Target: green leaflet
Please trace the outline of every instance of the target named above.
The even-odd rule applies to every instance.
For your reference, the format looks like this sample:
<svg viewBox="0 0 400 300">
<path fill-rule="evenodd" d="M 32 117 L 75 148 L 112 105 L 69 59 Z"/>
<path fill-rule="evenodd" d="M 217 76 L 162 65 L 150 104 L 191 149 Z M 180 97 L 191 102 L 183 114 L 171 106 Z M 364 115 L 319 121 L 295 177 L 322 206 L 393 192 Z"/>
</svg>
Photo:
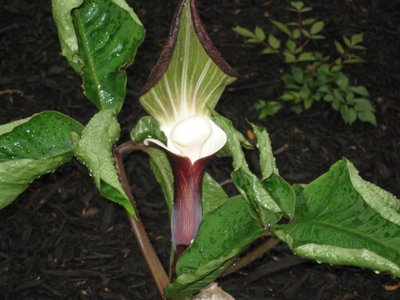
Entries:
<svg viewBox="0 0 400 300">
<path fill-rule="evenodd" d="M 171 29 L 171 35 L 159 61 L 152 73 L 140 101 L 147 112 L 159 121 L 161 126 L 195 115 L 209 115 L 209 110 L 214 108 L 226 85 L 234 81 L 233 72 L 219 54 L 215 51 L 202 26 L 194 7 L 190 5 L 191 0 L 181 1 L 177 17 Z M 202 31 L 201 35 L 195 34 Z"/>
<path fill-rule="evenodd" d="M 154 176 L 156 180 L 160 185 L 167 205 L 169 216 L 171 216 L 172 208 L 174 197 L 173 177 L 172 170 L 167 157 L 164 151 L 154 147 L 147 147 L 143 150 L 150 156 L 150 165 Z"/>
<path fill-rule="evenodd" d="M 285 213 L 287 217 L 292 218 L 295 216 L 296 198 L 295 191 L 285 179 L 278 175 L 273 172 L 270 177 L 262 181 L 262 185 L 268 192 L 273 199 L 278 205 Z"/>
<path fill-rule="evenodd" d="M 130 134 L 131 139 L 134 144 L 138 144 L 143 143 L 144 140 L 150 138 L 156 139 L 160 141 L 165 144 L 167 143 L 167 139 L 164 133 L 159 129 L 159 125 L 157 121 L 153 117 L 149 116 L 141 117 L 132 130 Z"/>
<path fill-rule="evenodd" d="M 6 124 L 0 126 L 0 209 L 11 203 L 17 196 L 25 190 L 32 181 L 42 175 L 53 171 L 62 164 L 70 160 L 72 156 L 75 142 L 82 130 L 82 125 L 71 118 L 58 112 L 48 111 L 37 114 L 25 119 L 16 121 Z"/>
<path fill-rule="evenodd" d="M 254 207 L 263 223 L 263 224 L 268 225 L 278 222 L 281 217 L 282 210 L 263 186 L 258 178 L 250 170 L 245 158 L 242 148 L 242 144 L 243 136 L 237 131 L 234 128 L 231 121 L 214 113 L 214 120 L 218 126 L 224 130 L 229 140 L 222 150 L 223 152 L 228 153 L 232 156 L 234 169 L 231 175 L 234 182 L 240 192 Z"/>
<path fill-rule="evenodd" d="M 294 217 L 296 202 L 296 198 L 295 193 L 292 188 L 279 174 L 273 154 L 272 148 L 268 133 L 266 129 L 255 125 L 256 124 L 251 124 L 257 141 L 257 148 L 259 152 L 260 159 L 259 159 L 262 176 L 262 185 L 268 192 L 272 198 L 285 213 L 290 218 Z"/>
<path fill-rule="evenodd" d="M 260 166 L 262 175 L 262 179 L 266 179 L 270 177 L 274 173 L 279 175 L 279 172 L 276 166 L 275 159 L 273 153 L 271 144 L 267 130 L 263 127 L 258 126 L 254 124 L 250 123 L 253 129 L 255 136 L 257 140 L 257 149 L 259 150 L 260 162 Z"/>
<path fill-rule="evenodd" d="M 396 276 L 400 277 L 400 226 L 392 221 L 398 219 L 399 215 L 394 209 L 396 199 L 392 196 L 391 200 L 383 201 L 378 205 L 378 200 L 374 200 L 374 207 L 367 202 L 366 197 L 371 197 L 371 190 L 375 192 L 380 191 L 380 189 L 362 180 L 352 164 L 346 160 L 342 160 L 332 166 L 328 172 L 305 187 L 303 191 L 299 191 L 296 210 L 296 218 L 292 224 L 278 225 L 273 226 L 273 231 L 279 238 L 288 243 L 291 249 L 299 255 L 322 262 L 333 264 L 342 264 L 368 268 L 378 271 L 389 272 Z M 384 209 L 389 204 L 393 206 L 391 210 Z M 377 192 L 377 195 L 388 195 L 388 193 Z M 367 194 L 362 188 L 368 187 Z"/>
<path fill-rule="evenodd" d="M 246 247 L 252 242 L 265 233 L 246 200 L 239 196 L 230 199 L 222 205 L 204 217 L 201 224 L 196 238 L 191 247 L 186 250 L 179 259 L 176 266 L 177 278 L 175 282 L 167 286 L 164 294 L 171 299 L 180 299 L 191 295 L 215 280 Z"/>
<path fill-rule="evenodd" d="M 55 23 L 57 27 L 59 40 L 61 45 L 62 53 L 67 59 L 69 63 L 74 69 L 76 72 L 80 73 L 82 61 L 79 57 L 78 52 L 78 42 L 74 27 L 72 18 L 71 13 L 72 10 L 78 7 L 82 4 L 84 0 L 72 0 L 68 1 L 58 0 L 52 0 L 52 8 L 53 18 Z"/>
<path fill-rule="evenodd" d="M 365 181 L 358 175 L 358 171 L 350 161 L 346 161 L 351 181 L 353 186 L 357 191 L 362 196 L 364 200 L 371 208 L 377 212 L 384 218 L 400 226 L 400 201 L 392 194 L 369 182 Z"/>
<path fill-rule="evenodd" d="M 132 62 L 139 46 L 144 38 L 144 28 L 133 11 L 124 0 L 75 0 L 71 1 L 57 0 L 52 0 L 53 14 L 58 30 L 62 50 L 70 64 L 83 78 L 83 86 L 85 94 L 100 110 L 107 109 L 120 110 L 125 97 L 126 87 L 126 75 L 125 70 Z"/>
<path fill-rule="evenodd" d="M 167 205 L 169 213 L 170 215 L 172 206 L 174 194 L 173 185 L 173 177 L 171 168 L 167 157 L 164 151 L 154 147 L 145 147 L 143 150 L 149 155 L 151 168 L 156 179 L 162 189 Z M 203 215 L 207 214 L 227 201 L 228 197 L 219 184 L 206 172 L 203 179 L 202 192 L 202 197 Z M 131 132 L 131 138 L 134 144 L 141 144 L 145 139 L 150 138 L 157 139 L 166 143 L 166 139 L 165 136 L 161 130 L 159 130 L 157 121 L 152 116 L 145 116 L 140 118 L 136 125 Z"/>
<path fill-rule="evenodd" d="M 101 194 L 110 200 L 122 205 L 130 215 L 136 216 L 136 212 L 125 193 L 120 183 L 112 154 L 112 147 L 119 137 L 120 131 L 120 127 L 116 117 L 116 113 L 111 110 L 104 110 L 97 113 L 89 122 L 83 130 L 81 139 L 75 152 L 76 157 L 89 169 L 90 174 L 93 178 L 95 183 Z"/>
<path fill-rule="evenodd" d="M 228 196 L 222 188 L 220 184 L 208 173 L 205 173 L 203 178 L 202 193 L 202 205 L 203 215 L 206 215 L 222 205 L 229 200 Z"/>
</svg>

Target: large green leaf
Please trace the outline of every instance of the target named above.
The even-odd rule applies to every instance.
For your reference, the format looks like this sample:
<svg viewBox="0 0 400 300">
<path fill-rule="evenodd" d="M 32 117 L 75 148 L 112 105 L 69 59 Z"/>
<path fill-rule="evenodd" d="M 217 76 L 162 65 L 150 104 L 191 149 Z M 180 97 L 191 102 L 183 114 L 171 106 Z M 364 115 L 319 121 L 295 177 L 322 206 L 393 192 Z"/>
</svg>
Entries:
<svg viewBox="0 0 400 300">
<path fill-rule="evenodd" d="M 255 174 L 252 173 L 246 161 L 242 148 L 243 136 L 236 130 L 234 128 L 231 121 L 215 113 L 214 116 L 214 120 L 218 126 L 222 128 L 227 135 L 228 139 L 227 143 L 222 150 L 223 153 L 228 153 L 233 159 L 234 170 L 231 175 L 234 182 L 240 192 L 253 206 L 262 221 L 266 225 L 270 225 L 278 222 L 281 217 L 282 210 L 274 200 Z"/>
<path fill-rule="evenodd" d="M 192 294 L 197 292 L 202 288 L 214 281 L 249 244 L 259 237 L 264 234 L 264 231 L 246 200 L 238 196 L 231 199 L 204 217 L 201 224 L 196 238 L 192 245 L 184 252 L 178 260 L 176 267 L 177 278 L 176 281 L 168 286 L 165 291 L 166 296 L 172 299 L 181 299 Z"/>
<path fill-rule="evenodd" d="M 330 171 L 305 187 L 303 191 L 299 193 L 295 219 L 292 224 L 278 225 L 273 226 L 273 232 L 282 240 L 288 243 L 291 249 L 298 255 L 319 261 L 332 264 L 351 265 L 379 271 L 389 272 L 400 278 L 400 227 L 398 222 L 400 217 L 400 202 L 393 196 L 359 177 L 353 165 L 348 160 L 342 160 L 331 167 Z"/>
<path fill-rule="evenodd" d="M 68 116 L 62 114 L 57 112 L 48 111 L 37 114 L 25 119 L 16 121 L 6 124 L 0 126 L 0 209 L 11 203 L 18 195 L 24 191 L 33 180 L 42 175 L 53 171 L 62 164 L 70 160 L 73 155 L 73 150 L 75 146 L 75 142 L 79 137 L 82 130 L 82 125 Z"/>
<path fill-rule="evenodd" d="M 111 110 L 104 110 L 97 113 L 89 122 L 83 130 L 81 139 L 75 152 L 76 157 L 87 167 L 95 183 L 101 194 L 110 200 L 122 205 L 130 215 L 136 216 L 136 212 L 124 191 L 119 180 L 112 152 L 112 147 L 119 137 L 120 131 L 120 127 L 116 117 L 115 111 Z"/>
<path fill-rule="evenodd" d="M 210 115 L 210 109 L 214 108 L 226 85 L 234 81 L 233 72 L 213 46 L 204 29 L 194 6 L 194 1 L 182 0 L 178 8 L 178 12 L 171 29 L 171 34 L 159 60 L 153 71 L 140 99 L 142 105 L 148 113 L 157 119 L 162 126 L 193 115 Z"/>
<path fill-rule="evenodd" d="M 74 0 L 70 1 L 60 0 L 52 0 L 53 16 L 58 29 L 59 37 L 63 53 L 67 58 L 72 67 L 83 77 L 83 85 L 86 96 L 101 110 L 106 109 L 120 110 L 125 97 L 126 87 L 126 75 L 125 68 L 131 64 L 138 48 L 144 38 L 144 28 L 133 11 L 124 0 Z"/>
</svg>

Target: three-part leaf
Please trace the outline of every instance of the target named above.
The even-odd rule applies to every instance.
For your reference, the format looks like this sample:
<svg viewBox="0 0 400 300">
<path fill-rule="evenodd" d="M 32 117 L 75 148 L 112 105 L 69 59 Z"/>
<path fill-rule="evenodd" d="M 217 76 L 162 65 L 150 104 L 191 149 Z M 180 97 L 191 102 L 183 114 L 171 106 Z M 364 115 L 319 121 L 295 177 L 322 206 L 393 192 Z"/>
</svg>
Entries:
<svg viewBox="0 0 400 300">
<path fill-rule="evenodd" d="M 0 209 L 11 203 L 18 195 L 24 191 L 33 180 L 44 174 L 54 171 L 57 167 L 71 159 L 75 147 L 82 129 L 82 125 L 71 118 L 58 112 L 46 111 L 32 116 L 28 118 L 3 125 L 0 126 Z"/>
<path fill-rule="evenodd" d="M 400 278 L 400 202 L 391 194 L 368 182 L 362 180 L 354 166 L 348 160 L 342 160 L 331 167 L 330 171 L 306 186 L 298 196 L 296 211 L 296 218 L 292 224 L 276 225 L 272 228 L 274 233 L 282 240 L 286 242 L 295 253 L 301 256 L 323 262 L 332 264 L 351 265 L 391 273 Z"/>
<path fill-rule="evenodd" d="M 62 51 L 71 65 L 83 78 L 83 86 L 86 96 L 100 109 L 111 109 L 120 110 L 125 97 L 126 87 L 126 77 L 125 68 L 131 64 L 138 48 L 144 37 L 144 28 L 131 8 L 126 4 L 125 0 L 75 0 L 71 1 L 57 0 L 52 0 L 53 14 L 58 30 Z"/>
</svg>

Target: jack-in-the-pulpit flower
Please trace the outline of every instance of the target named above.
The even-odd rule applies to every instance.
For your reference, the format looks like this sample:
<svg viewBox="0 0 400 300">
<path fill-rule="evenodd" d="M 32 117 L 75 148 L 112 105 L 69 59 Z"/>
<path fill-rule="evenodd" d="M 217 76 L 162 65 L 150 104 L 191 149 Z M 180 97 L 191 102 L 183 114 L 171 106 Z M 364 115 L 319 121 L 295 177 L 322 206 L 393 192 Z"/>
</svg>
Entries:
<svg viewBox="0 0 400 300">
<path fill-rule="evenodd" d="M 174 201 L 172 209 L 171 222 L 172 238 L 177 256 L 191 244 L 196 235 L 202 217 L 201 200 L 201 184 L 206 165 L 210 158 L 223 147 L 227 140 L 225 132 L 214 123 L 210 115 L 226 85 L 234 81 L 236 73 L 232 70 L 212 44 L 204 29 L 195 6 L 195 0 L 181 0 L 174 19 L 166 45 L 143 90 L 140 100 L 145 110 L 158 121 L 160 128 L 168 139 L 166 144 L 156 139 L 148 138 L 145 143 L 165 149 L 172 167 L 174 178 Z"/>
<path fill-rule="evenodd" d="M 174 201 L 172 210 L 171 221 L 172 240 L 179 253 L 191 244 L 197 232 L 201 219 L 202 214 L 201 203 L 201 187 L 204 171 L 207 163 L 210 157 L 223 147 L 227 140 L 225 132 L 214 123 L 210 117 L 193 115 L 173 124 L 169 124 L 167 129 L 161 128 L 167 138 L 167 146 L 155 139 L 147 139 L 144 143 L 158 145 L 166 150 L 172 167 L 174 178 Z"/>
</svg>

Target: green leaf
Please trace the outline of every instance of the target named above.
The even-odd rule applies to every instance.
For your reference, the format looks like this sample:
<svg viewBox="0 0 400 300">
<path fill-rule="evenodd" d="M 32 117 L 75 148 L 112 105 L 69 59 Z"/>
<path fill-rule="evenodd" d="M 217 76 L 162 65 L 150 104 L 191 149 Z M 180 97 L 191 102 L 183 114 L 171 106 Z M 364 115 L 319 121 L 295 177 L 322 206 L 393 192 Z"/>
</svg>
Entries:
<svg viewBox="0 0 400 300">
<path fill-rule="evenodd" d="M 314 18 L 308 18 L 302 21 L 302 23 L 303 27 L 305 24 L 305 26 L 310 25 L 316 22 L 318 20 Z"/>
<path fill-rule="evenodd" d="M 363 42 L 363 33 L 361 33 L 359 34 L 353 35 L 351 38 L 351 44 L 354 45 L 358 44 L 359 43 Z"/>
<path fill-rule="evenodd" d="M 351 48 L 354 49 L 361 50 L 365 50 L 368 49 L 364 46 L 359 45 L 355 45 Z"/>
<path fill-rule="evenodd" d="M 255 30 L 255 34 L 258 40 L 260 41 L 264 41 L 266 37 L 265 32 L 260 27 L 256 26 Z"/>
<path fill-rule="evenodd" d="M 209 174 L 206 172 L 203 178 L 202 191 L 202 203 L 203 215 L 206 215 L 213 211 L 217 208 L 224 204 L 229 198 L 228 196 L 219 183 Z"/>
<path fill-rule="evenodd" d="M 279 53 L 279 51 L 275 49 L 271 48 L 265 48 L 262 52 L 262 54 L 274 54 Z"/>
<path fill-rule="evenodd" d="M 360 111 L 362 112 L 357 112 L 357 115 L 360 120 L 364 122 L 367 122 L 375 126 L 377 125 L 377 123 L 376 118 L 374 113 L 370 111 Z"/>
<path fill-rule="evenodd" d="M 293 40 L 289 39 L 288 39 L 286 43 L 286 47 L 291 53 L 295 53 L 297 46 L 295 42 Z"/>
<path fill-rule="evenodd" d="M 274 173 L 279 174 L 279 172 L 276 165 L 276 161 L 274 155 L 273 157 L 273 152 L 270 139 L 266 128 L 258 126 L 254 124 L 250 123 L 252 127 L 255 137 L 257 141 L 257 149 L 259 150 L 260 164 L 262 179 L 268 178 Z"/>
<path fill-rule="evenodd" d="M 305 37 L 310 38 L 311 38 L 311 35 L 309 31 L 305 29 L 302 29 L 301 32 Z"/>
<path fill-rule="evenodd" d="M 176 281 L 167 286 L 165 290 L 165 296 L 171 299 L 182 299 L 195 293 L 216 279 L 249 244 L 264 234 L 264 230 L 258 222 L 246 200 L 239 196 L 229 199 L 225 204 L 224 204 L 203 218 L 196 238 L 192 245 L 185 251 L 179 259 L 176 266 L 176 272 L 178 276 Z"/>
<path fill-rule="evenodd" d="M 310 88 L 306 85 L 304 85 L 301 89 L 299 93 L 300 97 L 305 101 L 307 99 L 311 96 L 311 92 Z M 305 106 L 306 110 L 307 109 L 310 108 Z"/>
<path fill-rule="evenodd" d="M 262 181 L 262 184 L 282 210 L 288 218 L 292 219 L 295 215 L 296 197 L 295 193 L 290 184 L 286 182 L 283 178 L 276 173 L 272 173 L 270 177 Z"/>
<path fill-rule="evenodd" d="M 112 153 L 112 147 L 119 137 L 120 131 L 120 127 L 116 117 L 116 112 L 112 110 L 104 110 L 95 114 L 83 130 L 81 139 L 75 152 L 75 156 L 88 168 L 89 172 L 93 179 L 97 188 L 104 197 L 123 206 L 130 215 L 135 216 L 137 215 L 129 199 L 125 193 L 120 183 Z"/>
<path fill-rule="evenodd" d="M 54 171 L 57 167 L 70 160 L 73 155 L 73 151 L 82 129 L 82 125 L 68 116 L 52 111 L 48 111 L 36 114 L 31 117 L 5 124 L 0 126 L 0 208 L 7 206 L 21 193 L 26 189 L 33 180 L 47 173 Z"/>
<path fill-rule="evenodd" d="M 300 30 L 296 28 L 296 29 L 293 30 L 292 34 L 292 38 L 295 39 L 299 39 L 301 35 L 301 31 Z"/>
<path fill-rule="evenodd" d="M 300 114 L 303 110 L 301 106 L 302 105 L 293 105 L 291 108 L 291 110 L 297 114 Z"/>
<path fill-rule="evenodd" d="M 344 54 L 345 51 L 343 47 L 339 42 L 335 40 L 334 42 L 335 44 L 336 50 L 337 50 L 339 54 Z"/>
<path fill-rule="evenodd" d="M 81 60 L 78 54 L 78 42 L 71 14 L 72 10 L 82 5 L 85 0 L 74 0 L 66 1 L 56 0 L 52 0 L 52 8 L 53 18 L 57 28 L 62 51 L 62 53 L 67 59 L 69 63 L 74 69 L 76 72 L 80 73 L 81 67 Z"/>
<path fill-rule="evenodd" d="M 303 13 L 304 13 L 312 11 L 312 7 L 306 7 L 304 8 L 303 8 L 298 12 Z"/>
<path fill-rule="evenodd" d="M 197 114 L 209 115 L 219 99 L 221 94 L 226 86 L 234 81 L 236 74 L 219 54 L 214 47 L 206 34 L 198 15 L 193 9 L 188 0 L 180 2 L 178 13 L 171 29 L 172 35 L 168 38 L 168 43 L 143 90 L 140 102 L 144 109 L 158 121 L 161 127 L 167 124 L 176 123 L 176 121 Z M 198 35 L 197 31 L 203 33 Z"/>
<path fill-rule="evenodd" d="M 174 180 L 172 170 L 168 159 L 165 152 L 155 147 L 144 147 L 143 150 L 145 153 L 149 155 L 150 161 L 150 166 L 154 176 L 157 181 L 161 187 L 166 203 L 169 215 L 171 217 L 172 208 L 174 199 L 174 186 L 173 184 Z"/>
<path fill-rule="evenodd" d="M 345 60 L 343 62 L 346 64 L 356 64 L 364 62 L 364 61 L 360 56 L 353 54 L 349 54 Z"/>
<path fill-rule="evenodd" d="M 276 115 L 283 107 L 283 105 L 281 102 L 275 101 L 269 101 L 259 100 L 258 102 L 258 106 L 255 107 L 260 111 L 258 118 L 260 119 L 264 119 L 264 118 Z M 261 107 L 260 103 L 263 103 Z"/>
<path fill-rule="evenodd" d="M 268 36 L 268 44 L 269 44 L 271 48 L 275 49 L 279 49 L 280 48 L 280 44 L 281 44 L 280 40 L 275 37 L 274 35 L 270 34 Z"/>
<path fill-rule="evenodd" d="M 361 96 L 368 97 L 369 97 L 369 93 L 367 89 L 363 86 L 352 86 L 351 85 L 350 90 L 353 92 Z"/>
<path fill-rule="evenodd" d="M 83 86 L 85 94 L 100 110 L 107 109 L 120 110 L 125 97 L 126 87 L 126 75 L 125 70 L 132 62 L 139 46 L 144 38 L 144 28 L 133 11 L 124 0 L 95 0 L 76 1 L 52 0 L 53 12 L 54 19 L 58 29 L 60 41 L 63 53 L 67 58 L 72 67 L 83 77 Z"/>
<path fill-rule="evenodd" d="M 252 38 L 256 37 L 254 33 L 248 29 L 240 26 L 237 26 L 232 29 L 232 30 L 242 36 Z"/>
<path fill-rule="evenodd" d="M 304 3 L 301 1 L 292 1 L 294 2 L 290 2 L 290 5 L 297 10 L 301 10 L 304 6 Z"/>
<path fill-rule="evenodd" d="M 349 38 L 348 38 L 344 36 L 343 35 L 343 39 L 344 41 L 346 46 L 350 48 L 353 46 L 352 43 Z"/>
<path fill-rule="evenodd" d="M 273 23 L 275 26 L 276 27 L 280 30 L 286 34 L 290 36 L 291 33 L 287 25 L 285 25 L 285 24 L 275 20 L 270 19 L 271 23 Z"/>
<path fill-rule="evenodd" d="M 340 74 L 336 80 L 336 84 L 344 91 L 348 89 L 349 81 L 348 77 L 346 75 L 342 74 Z"/>
<path fill-rule="evenodd" d="M 297 60 L 302 62 L 307 61 L 314 61 L 315 59 L 315 57 L 313 53 L 311 52 L 304 52 L 300 54 Z"/>
<path fill-rule="evenodd" d="M 291 63 L 296 62 L 296 58 L 295 55 L 287 51 L 284 51 L 283 56 L 284 54 L 285 63 Z"/>
<path fill-rule="evenodd" d="M 298 196 L 296 211 L 296 218 L 292 224 L 274 225 L 272 230 L 279 238 L 288 243 L 290 248 L 298 255 L 311 259 L 331 264 L 350 265 L 366 268 L 381 272 L 388 272 L 400 278 L 400 205 L 399 200 L 389 193 L 361 179 L 352 164 L 346 160 L 342 160 L 331 167 L 330 171 L 305 187 L 303 192 Z"/>
<path fill-rule="evenodd" d="M 276 222 L 280 219 L 282 211 L 262 185 L 259 179 L 250 170 L 245 158 L 245 156 L 242 150 L 240 134 L 233 127 L 231 121 L 221 116 L 215 115 L 214 119 L 217 125 L 223 129 L 227 135 L 228 141 L 224 147 L 233 159 L 234 170 L 231 175 L 232 179 L 242 196 L 251 203 L 264 225 L 265 224 L 271 224 Z"/>
<path fill-rule="evenodd" d="M 344 98 L 342 93 L 339 89 L 335 88 L 334 90 L 333 88 L 333 93 L 334 99 L 340 103 L 344 103 L 345 102 L 345 98 Z"/>
<path fill-rule="evenodd" d="M 152 138 L 156 139 L 165 144 L 167 143 L 167 139 L 164 133 L 159 129 L 159 125 L 157 121 L 153 117 L 149 116 L 142 116 L 131 131 L 130 136 L 131 139 L 134 144 L 142 144 L 145 139 Z"/>
<path fill-rule="evenodd" d="M 317 35 L 319 34 L 310 36 L 311 39 L 316 40 L 320 40 L 325 39 L 325 36 L 323 35 Z"/>
<path fill-rule="evenodd" d="M 355 108 L 357 112 L 364 111 L 368 111 L 373 112 L 374 110 L 374 109 L 371 103 L 368 99 L 362 98 L 355 98 L 354 100 L 355 104 L 354 108 Z"/>
<path fill-rule="evenodd" d="M 356 111 L 352 108 L 344 105 L 340 107 L 340 112 L 342 116 L 342 117 L 345 122 L 346 123 L 351 125 L 352 124 L 356 121 L 357 117 L 357 115 Z"/>
<path fill-rule="evenodd" d="M 322 31 L 325 25 L 323 21 L 318 21 L 312 25 L 310 31 L 311 34 L 314 35 Z"/>
<path fill-rule="evenodd" d="M 300 84 L 304 82 L 304 70 L 302 68 L 296 67 L 292 67 L 291 69 L 291 73 L 293 77 L 294 81 L 295 81 Z"/>
</svg>

